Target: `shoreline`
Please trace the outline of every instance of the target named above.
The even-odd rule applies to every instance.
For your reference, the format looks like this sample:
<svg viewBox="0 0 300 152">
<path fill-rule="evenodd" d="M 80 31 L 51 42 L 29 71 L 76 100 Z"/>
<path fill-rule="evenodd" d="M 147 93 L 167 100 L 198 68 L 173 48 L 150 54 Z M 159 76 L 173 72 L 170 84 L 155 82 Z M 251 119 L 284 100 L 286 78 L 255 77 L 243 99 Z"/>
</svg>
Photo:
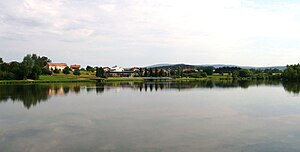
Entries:
<svg viewBox="0 0 300 152">
<path fill-rule="evenodd" d="M 240 81 L 247 80 L 258 80 L 260 79 L 248 78 L 243 78 L 233 79 L 232 77 L 220 76 L 211 76 L 204 78 L 175 78 L 166 80 L 160 79 L 154 80 L 156 79 L 147 79 L 147 80 L 142 77 L 119 77 L 99 78 L 95 78 L 93 77 L 89 78 L 85 78 L 79 77 L 70 79 L 70 77 L 64 76 L 42 76 L 44 77 L 38 80 L 0 80 L 0 85 L 17 84 L 33 84 L 54 83 L 87 83 L 108 82 L 146 82 L 150 81 L 167 82 L 172 82 L 189 81 L 231 81 L 236 80 Z"/>
</svg>

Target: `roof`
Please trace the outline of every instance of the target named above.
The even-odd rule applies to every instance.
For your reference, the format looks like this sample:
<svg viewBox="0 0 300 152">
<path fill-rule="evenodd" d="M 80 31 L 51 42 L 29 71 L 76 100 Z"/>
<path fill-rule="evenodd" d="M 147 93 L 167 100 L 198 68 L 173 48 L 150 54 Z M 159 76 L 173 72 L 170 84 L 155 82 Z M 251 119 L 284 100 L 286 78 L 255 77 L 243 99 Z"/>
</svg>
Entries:
<svg viewBox="0 0 300 152">
<path fill-rule="evenodd" d="M 67 66 L 67 64 L 65 63 L 49 63 L 46 65 L 51 66 Z"/>
<path fill-rule="evenodd" d="M 78 65 L 74 64 L 76 65 L 70 65 L 70 68 L 80 68 L 82 66 Z"/>
</svg>

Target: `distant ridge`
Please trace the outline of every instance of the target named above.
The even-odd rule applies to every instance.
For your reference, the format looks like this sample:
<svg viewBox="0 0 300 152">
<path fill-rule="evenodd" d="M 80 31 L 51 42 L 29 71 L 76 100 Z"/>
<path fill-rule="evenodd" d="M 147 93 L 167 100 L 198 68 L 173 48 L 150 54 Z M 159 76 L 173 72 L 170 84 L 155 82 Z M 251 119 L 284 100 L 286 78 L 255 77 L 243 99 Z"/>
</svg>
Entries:
<svg viewBox="0 0 300 152">
<path fill-rule="evenodd" d="M 155 65 L 146 66 L 146 68 L 153 68 L 162 67 L 176 65 L 174 64 L 153 64 Z"/>
<path fill-rule="evenodd" d="M 240 66 L 236 65 L 222 64 L 207 64 L 199 65 L 183 64 L 156 64 L 154 65 L 146 66 L 146 68 L 167 68 L 182 67 L 182 68 L 189 67 L 208 67 L 208 66 L 216 68 L 225 67 L 238 67 L 246 69 L 276 69 L 283 70 L 287 67 L 285 66 L 268 66 L 264 67 L 254 66 Z"/>
</svg>

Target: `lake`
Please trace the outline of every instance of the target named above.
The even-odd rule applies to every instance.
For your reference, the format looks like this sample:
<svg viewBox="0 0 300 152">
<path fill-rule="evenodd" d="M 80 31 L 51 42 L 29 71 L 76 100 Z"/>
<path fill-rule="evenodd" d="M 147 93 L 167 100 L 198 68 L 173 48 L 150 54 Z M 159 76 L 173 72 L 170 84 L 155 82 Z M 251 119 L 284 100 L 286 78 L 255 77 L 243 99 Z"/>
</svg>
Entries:
<svg viewBox="0 0 300 152">
<path fill-rule="evenodd" d="M 300 151 L 300 84 L 296 83 L 270 81 L 208 82 L 157 82 L 135 83 L 131 82 L 94 84 L 51 84 L 29 85 L 0 85 L 0 149 L 4 152 L 121 152 L 224 152 L 292 152 Z"/>
</svg>

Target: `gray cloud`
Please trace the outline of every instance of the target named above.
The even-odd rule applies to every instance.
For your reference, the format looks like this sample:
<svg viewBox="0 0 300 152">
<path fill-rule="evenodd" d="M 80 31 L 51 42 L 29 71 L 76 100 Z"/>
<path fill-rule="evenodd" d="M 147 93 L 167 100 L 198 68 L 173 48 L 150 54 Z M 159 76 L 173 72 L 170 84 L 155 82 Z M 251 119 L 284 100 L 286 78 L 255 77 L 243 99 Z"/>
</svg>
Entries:
<svg viewBox="0 0 300 152">
<path fill-rule="evenodd" d="M 294 1 L 279 1 L 275 3 L 261 2 L 251 0 L 229 0 L 225 2 L 221 0 L 204 1 L 190 0 L 185 1 L 175 0 L 97 0 L 6 0 L 0 2 L 0 56 L 7 60 L 13 60 L 17 58 L 22 58 L 25 54 L 34 52 L 49 56 L 55 62 L 61 62 L 98 65 L 113 65 L 118 64 L 122 66 L 141 65 L 164 62 L 186 62 L 198 64 L 205 63 L 230 63 L 246 65 L 254 65 L 287 64 L 291 62 L 297 62 L 300 52 L 294 50 L 300 49 L 294 42 L 291 48 L 288 41 L 282 41 L 278 38 L 299 42 L 300 34 L 299 25 L 300 3 Z M 274 60 L 271 64 L 264 60 L 255 58 L 265 47 L 263 42 L 268 42 L 267 46 L 273 50 L 264 52 Z M 292 58 L 278 58 L 278 54 L 284 52 Z M 280 45 L 272 45 L 273 40 L 280 41 Z M 278 9 L 281 2 L 285 5 Z"/>
</svg>

